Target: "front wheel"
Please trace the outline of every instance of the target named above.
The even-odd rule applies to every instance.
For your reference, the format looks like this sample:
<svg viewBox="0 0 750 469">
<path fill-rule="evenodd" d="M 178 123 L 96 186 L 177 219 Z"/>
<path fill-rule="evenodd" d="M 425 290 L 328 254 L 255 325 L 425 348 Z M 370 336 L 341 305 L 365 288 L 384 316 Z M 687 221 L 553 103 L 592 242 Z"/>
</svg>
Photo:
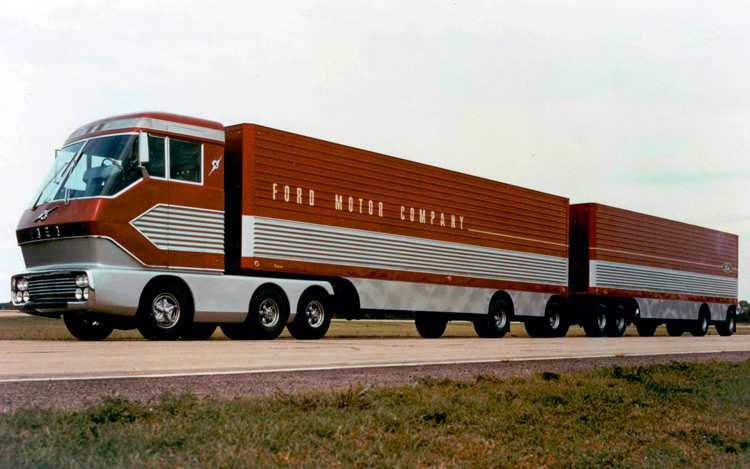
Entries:
<svg viewBox="0 0 750 469">
<path fill-rule="evenodd" d="M 192 301 L 188 293 L 179 285 L 167 282 L 159 282 L 148 286 L 142 295 L 136 319 L 138 331 L 148 340 L 175 340 L 191 325 L 193 313 Z"/>
<path fill-rule="evenodd" d="M 509 331 L 510 327 L 509 309 L 507 303 L 503 300 L 495 300 L 490 306 L 488 315 L 474 321 L 474 327 L 478 336 L 482 338 L 501 338 Z"/>
<path fill-rule="evenodd" d="M 329 296 L 325 291 L 321 289 L 314 288 L 305 292 L 299 300 L 296 317 L 287 327 L 291 335 L 297 339 L 306 340 L 316 340 L 322 338 L 326 333 L 330 326 L 332 313 L 331 315 Z"/>
<path fill-rule="evenodd" d="M 185 331 L 181 335 L 182 339 L 189 340 L 206 340 L 211 337 L 217 328 L 216 324 L 204 323 L 193 323 L 192 326 Z"/>
<path fill-rule="evenodd" d="M 417 312 L 415 315 L 415 325 L 417 330 L 421 337 L 426 338 L 438 338 L 442 336 L 447 326 L 448 320 L 436 313 L 431 313 Z"/>
<path fill-rule="evenodd" d="M 70 333 L 76 338 L 83 341 L 98 341 L 106 339 L 113 331 L 114 327 L 106 321 L 92 317 L 86 314 L 73 314 L 64 314 L 63 319 L 65 324 Z"/>
</svg>

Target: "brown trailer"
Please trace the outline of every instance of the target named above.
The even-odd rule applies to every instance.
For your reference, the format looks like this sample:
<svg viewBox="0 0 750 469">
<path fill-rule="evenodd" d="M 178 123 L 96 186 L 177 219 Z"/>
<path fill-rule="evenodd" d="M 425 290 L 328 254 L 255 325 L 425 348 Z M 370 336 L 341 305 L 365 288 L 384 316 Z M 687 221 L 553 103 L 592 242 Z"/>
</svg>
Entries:
<svg viewBox="0 0 750 469">
<path fill-rule="evenodd" d="M 722 335 L 734 333 L 738 285 L 738 236 L 688 224 L 598 204 L 589 203 L 570 205 L 570 302 L 578 320 L 590 336 L 622 336 L 628 323 L 634 323 L 642 335 L 652 335 L 659 324 L 666 323 L 670 335 L 680 335 L 687 330 L 694 335 L 704 335 L 712 322 Z"/>
<path fill-rule="evenodd" d="M 228 273 L 322 278 L 334 284 L 341 312 L 353 317 L 364 312 L 414 313 L 421 334 L 432 337 L 441 335 L 448 319 L 474 320 L 480 335 L 503 335 L 511 318 L 528 321 L 541 334 L 565 334 L 566 324 L 544 319 L 546 314 L 558 315 L 568 289 L 568 199 L 448 170 L 252 124 L 242 124 L 226 128 L 227 181 L 225 186 L 227 203 L 226 260 Z M 557 332 L 550 331 L 545 324 L 556 324 Z"/>
</svg>

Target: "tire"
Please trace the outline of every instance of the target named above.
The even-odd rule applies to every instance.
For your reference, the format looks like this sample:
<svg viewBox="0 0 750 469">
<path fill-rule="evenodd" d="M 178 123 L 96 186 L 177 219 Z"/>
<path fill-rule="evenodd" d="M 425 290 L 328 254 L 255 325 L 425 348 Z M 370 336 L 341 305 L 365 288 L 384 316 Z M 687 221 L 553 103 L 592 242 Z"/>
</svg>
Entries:
<svg viewBox="0 0 750 469">
<path fill-rule="evenodd" d="M 731 336 L 736 330 L 736 315 L 734 311 L 730 309 L 727 314 L 727 317 L 725 321 L 716 323 L 715 327 L 717 331 L 720 336 Z"/>
<path fill-rule="evenodd" d="M 643 337 L 653 337 L 659 324 L 655 321 L 645 320 L 640 320 L 635 324 L 639 335 Z"/>
<path fill-rule="evenodd" d="M 241 325 L 248 330 L 246 332 L 248 338 L 256 340 L 272 340 L 278 337 L 282 332 L 289 318 L 289 306 L 285 297 L 278 289 L 268 286 L 262 286 L 256 290 L 251 299 L 248 315 L 246 321 Z"/>
<path fill-rule="evenodd" d="M 158 282 L 147 286 L 142 295 L 136 318 L 137 328 L 144 338 L 151 340 L 175 340 L 182 335 L 185 330 L 192 325 L 193 307 L 192 300 L 186 290 L 178 284 L 170 282 Z"/>
<path fill-rule="evenodd" d="M 705 336 L 708 332 L 710 319 L 708 312 L 703 309 L 700 311 L 698 319 L 694 324 L 692 324 L 689 331 L 692 336 L 699 337 Z"/>
<path fill-rule="evenodd" d="M 604 331 L 606 336 L 611 337 L 622 337 L 624 334 L 627 327 L 627 320 L 624 306 L 617 304 L 610 311 L 607 318 Z"/>
<path fill-rule="evenodd" d="M 297 339 L 304 340 L 316 340 L 324 337 L 330 326 L 332 315 L 331 302 L 328 294 L 323 290 L 319 288 L 311 288 L 304 292 L 299 301 L 297 309 L 297 314 L 293 322 L 289 323 L 287 327 L 291 335 Z"/>
<path fill-rule="evenodd" d="M 71 313 L 63 315 L 64 323 L 71 334 L 76 338 L 82 341 L 100 341 L 106 339 L 112 332 L 114 328 L 110 323 L 105 320 L 99 319 L 86 314 L 80 314 Z"/>
<path fill-rule="evenodd" d="M 604 304 L 598 304 L 594 309 L 593 313 L 588 316 L 584 321 L 582 325 L 585 332 L 588 337 L 604 337 L 608 320 L 607 309 Z"/>
<path fill-rule="evenodd" d="M 444 334 L 448 320 L 437 313 L 431 313 L 417 312 L 415 315 L 415 325 L 417 330 L 421 337 L 430 339 L 439 338 Z"/>
<path fill-rule="evenodd" d="M 216 324 L 204 323 L 193 323 L 191 327 L 182 332 L 181 338 L 185 340 L 206 340 L 211 337 L 217 328 Z"/>
<path fill-rule="evenodd" d="M 674 337 L 678 337 L 682 335 L 685 331 L 684 325 L 679 321 L 671 321 L 666 323 L 666 327 L 668 335 Z"/>
<path fill-rule="evenodd" d="M 494 301 L 490 304 L 488 314 L 481 318 L 474 321 L 474 328 L 478 336 L 482 338 L 503 338 L 510 329 L 510 321 L 509 308 L 507 304 L 504 300 L 499 299 Z"/>
<path fill-rule="evenodd" d="M 549 301 L 545 310 L 545 316 L 541 318 L 530 318 L 525 321 L 525 326 L 528 336 L 535 338 L 545 338 L 564 337 L 567 333 L 570 326 L 570 322 L 567 313 L 564 308 L 558 301 Z"/>
</svg>

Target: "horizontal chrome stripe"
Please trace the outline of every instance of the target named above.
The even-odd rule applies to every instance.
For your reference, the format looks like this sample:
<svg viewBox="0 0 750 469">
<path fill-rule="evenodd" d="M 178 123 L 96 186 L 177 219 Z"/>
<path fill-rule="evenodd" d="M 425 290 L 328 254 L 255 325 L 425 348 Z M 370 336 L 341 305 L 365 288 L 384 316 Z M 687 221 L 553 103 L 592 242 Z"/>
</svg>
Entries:
<svg viewBox="0 0 750 469">
<path fill-rule="evenodd" d="M 331 226 L 260 217 L 244 216 L 242 252 L 243 257 L 260 257 L 360 267 L 474 277 L 509 281 L 563 286 L 567 284 L 567 259 L 551 256 L 490 248 L 478 246 Z"/>
<path fill-rule="evenodd" d="M 223 130 L 214 129 L 187 124 L 146 117 L 120 119 L 96 124 L 88 124 L 79 128 L 68 137 L 66 144 L 88 134 L 123 129 L 141 128 L 143 129 L 167 132 L 175 134 L 211 140 L 224 143 L 225 141 L 225 134 Z"/>
<path fill-rule="evenodd" d="M 699 296 L 729 298 L 736 298 L 738 291 L 738 279 L 719 276 L 652 267 L 604 261 L 590 261 L 590 271 L 591 285 L 600 288 L 618 289 L 636 291 L 645 291 L 676 294 L 686 294 Z"/>
<path fill-rule="evenodd" d="M 199 208 L 160 204 L 153 207 L 132 221 L 131 225 L 159 249 L 168 250 L 224 254 L 224 212 Z"/>
</svg>

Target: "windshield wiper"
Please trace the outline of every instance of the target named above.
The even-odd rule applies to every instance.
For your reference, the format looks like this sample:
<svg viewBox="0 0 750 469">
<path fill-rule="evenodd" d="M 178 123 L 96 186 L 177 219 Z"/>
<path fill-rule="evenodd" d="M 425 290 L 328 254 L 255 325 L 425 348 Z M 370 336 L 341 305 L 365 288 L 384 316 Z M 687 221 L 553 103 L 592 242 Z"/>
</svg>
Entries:
<svg viewBox="0 0 750 469">
<path fill-rule="evenodd" d="M 38 203 L 44 194 L 47 188 L 54 182 L 58 181 L 58 177 L 60 177 L 60 180 L 64 179 L 66 169 L 68 168 L 73 160 L 73 158 L 67 162 L 61 168 L 42 188 L 39 193 L 39 195 L 34 202 L 32 207 L 32 211 L 38 207 Z"/>
</svg>

